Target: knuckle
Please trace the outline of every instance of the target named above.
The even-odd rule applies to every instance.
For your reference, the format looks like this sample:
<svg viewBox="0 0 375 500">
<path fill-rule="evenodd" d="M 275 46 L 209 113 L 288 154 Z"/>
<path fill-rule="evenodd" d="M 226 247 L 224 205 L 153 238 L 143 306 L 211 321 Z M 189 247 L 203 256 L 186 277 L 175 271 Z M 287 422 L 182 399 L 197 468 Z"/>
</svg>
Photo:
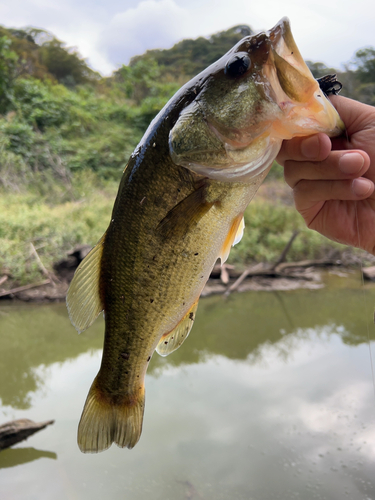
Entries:
<svg viewBox="0 0 375 500">
<path fill-rule="evenodd" d="M 301 197 L 305 197 L 306 195 L 310 190 L 309 185 L 312 183 L 308 181 L 303 179 L 299 181 L 294 185 L 293 191 L 295 199 L 297 198 L 297 199 Z"/>
</svg>

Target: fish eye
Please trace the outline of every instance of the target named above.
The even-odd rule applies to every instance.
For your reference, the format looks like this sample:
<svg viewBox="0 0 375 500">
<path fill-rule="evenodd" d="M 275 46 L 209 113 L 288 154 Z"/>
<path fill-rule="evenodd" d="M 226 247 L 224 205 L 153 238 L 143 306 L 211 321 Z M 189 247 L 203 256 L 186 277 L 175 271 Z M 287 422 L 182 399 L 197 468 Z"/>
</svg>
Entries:
<svg viewBox="0 0 375 500">
<path fill-rule="evenodd" d="M 245 53 L 238 53 L 233 56 L 227 63 L 225 67 L 224 73 L 231 77 L 237 77 L 241 76 L 246 73 L 250 66 L 251 62 L 249 56 Z"/>
</svg>

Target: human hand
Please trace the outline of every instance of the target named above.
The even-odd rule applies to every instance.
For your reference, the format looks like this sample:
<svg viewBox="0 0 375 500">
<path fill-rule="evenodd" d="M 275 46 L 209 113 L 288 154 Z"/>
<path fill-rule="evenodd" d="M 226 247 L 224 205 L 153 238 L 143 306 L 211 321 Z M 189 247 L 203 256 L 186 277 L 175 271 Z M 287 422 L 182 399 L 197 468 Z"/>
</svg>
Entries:
<svg viewBox="0 0 375 500">
<path fill-rule="evenodd" d="M 347 137 L 332 138 L 320 133 L 306 138 L 295 138 L 289 141 L 284 141 L 277 160 L 284 168 L 285 181 L 292 187 L 296 207 L 303 217 L 308 227 L 317 231 L 335 241 L 361 248 L 375 255 L 375 194 L 374 190 L 375 176 L 375 108 L 341 96 L 331 96 L 331 102 L 336 108 L 346 127 Z"/>
</svg>

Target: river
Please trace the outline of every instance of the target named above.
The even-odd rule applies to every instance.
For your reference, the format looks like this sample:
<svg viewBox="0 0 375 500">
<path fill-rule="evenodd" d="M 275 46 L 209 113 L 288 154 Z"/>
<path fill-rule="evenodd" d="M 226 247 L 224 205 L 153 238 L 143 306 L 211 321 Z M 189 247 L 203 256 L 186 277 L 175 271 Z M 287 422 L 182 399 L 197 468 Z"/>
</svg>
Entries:
<svg viewBox="0 0 375 500">
<path fill-rule="evenodd" d="M 345 278 L 330 275 L 328 286 L 319 290 L 299 290 L 291 292 L 253 292 L 234 294 L 225 300 L 220 295 L 201 299 L 194 328 L 182 347 L 165 359 L 154 353 L 146 379 L 146 405 L 143 433 L 140 441 L 133 450 L 112 448 L 98 455 L 82 455 L 76 444 L 77 425 L 89 387 L 99 367 L 103 332 L 103 321 L 100 317 L 89 330 L 79 336 L 70 324 L 64 304 L 37 305 L 0 303 L 0 424 L 13 419 L 28 418 L 37 421 L 55 419 L 55 424 L 10 449 L 0 452 L 0 499 L 5 500 L 118 500 L 167 500 L 204 499 L 221 500 L 326 499 L 375 500 L 375 399 L 370 352 L 375 361 L 375 333 L 373 321 L 375 285 L 361 286 L 357 274 Z"/>
</svg>

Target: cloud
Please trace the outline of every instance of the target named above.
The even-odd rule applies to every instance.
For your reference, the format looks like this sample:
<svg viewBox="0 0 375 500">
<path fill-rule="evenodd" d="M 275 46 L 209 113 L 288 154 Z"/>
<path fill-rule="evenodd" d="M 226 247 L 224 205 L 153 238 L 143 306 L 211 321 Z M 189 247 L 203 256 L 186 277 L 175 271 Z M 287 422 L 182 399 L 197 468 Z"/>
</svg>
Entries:
<svg viewBox="0 0 375 500">
<path fill-rule="evenodd" d="M 132 56 L 143 53 L 150 48 L 168 48 L 173 45 L 175 41 L 187 35 L 186 22 L 190 17 L 189 12 L 179 6 L 172 0 L 146 0 L 141 2 L 134 8 L 115 14 L 108 26 L 103 32 L 99 40 L 100 50 L 105 53 L 109 61 L 114 65 L 127 64 Z"/>
<path fill-rule="evenodd" d="M 93 68 L 107 74 L 120 65 L 128 62 L 131 57 L 152 48 L 169 48 L 182 39 L 209 35 L 238 24 L 249 24 L 254 30 L 269 29 L 283 16 L 290 16 L 294 36 L 304 58 L 324 62 L 329 66 L 337 67 L 351 58 L 356 50 L 367 45 L 373 45 L 373 16 L 368 15 L 368 0 L 357 0 L 355 9 L 349 0 L 316 0 L 302 3 L 298 0 L 263 0 L 257 3 L 244 0 L 216 0 L 129 0 L 82 0 L 78 3 L 74 0 L 12 0 L 12 2 L 0 2 L 0 22 L 8 27 L 35 26 L 49 30 L 69 46 L 76 46 L 83 57 L 87 58 Z"/>
</svg>

